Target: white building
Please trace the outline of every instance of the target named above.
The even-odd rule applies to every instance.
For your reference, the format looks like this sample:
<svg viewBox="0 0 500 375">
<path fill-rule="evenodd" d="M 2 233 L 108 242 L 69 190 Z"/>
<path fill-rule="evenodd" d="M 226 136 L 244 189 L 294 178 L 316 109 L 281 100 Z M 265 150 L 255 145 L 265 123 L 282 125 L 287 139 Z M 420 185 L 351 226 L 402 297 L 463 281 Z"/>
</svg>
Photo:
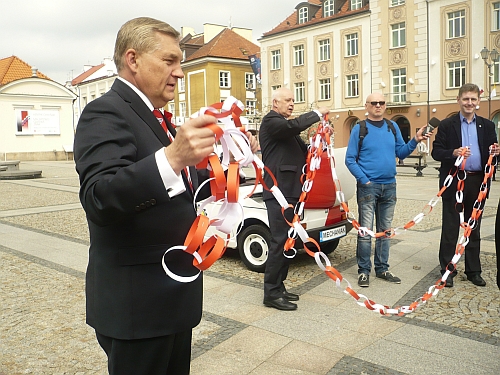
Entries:
<svg viewBox="0 0 500 375">
<path fill-rule="evenodd" d="M 0 160 L 65 160 L 67 155 L 63 148 L 73 144 L 75 124 L 73 114 L 73 103 L 77 96 L 70 90 L 42 74 L 15 56 L 0 60 Z"/>
</svg>

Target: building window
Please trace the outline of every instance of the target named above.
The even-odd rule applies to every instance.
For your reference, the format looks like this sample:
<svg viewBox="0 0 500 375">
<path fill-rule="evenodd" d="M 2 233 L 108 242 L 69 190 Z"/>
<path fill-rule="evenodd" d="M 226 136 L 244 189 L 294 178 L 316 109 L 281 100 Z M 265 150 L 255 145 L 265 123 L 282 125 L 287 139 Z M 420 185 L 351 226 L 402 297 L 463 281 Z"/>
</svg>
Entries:
<svg viewBox="0 0 500 375">
<path fill-rule="evenodd" d="M 391 25 L 392 42 L 392 46 L 393 48 L 402 47 L 406 45 L 406 33 L 405 22 L 401 22 L 403 23 L 399 23 Z"/>
<path fill-rule="evenodd" d="M 277 70 L 281 69 L 281 51 L 279 50 L 273 50 L 275 51 L 271 51 L 272 62 L 271 66 L 271 70 Z"/>
<path fill-rule="evenodd" d="M 448 88 L 458 88 L 465 84 L 466 75 L 465 66 L 465 60 L 454 62 L 448 63 Z"/>
<path fill-rule="evenodd" d="M 173 117 L 175 117 L 175 103 L 170 102 L 169 104 L 168 102 L 168 107 L 167 107 L 168 112 L 172 113 Z"/>
<path fill-rule="evenodd" d="M 351 0 L 350 3 L 350 9 L 353 10 L 360 9 L 362 6 L 362 0 Z"/>
<path fill-rule="evenodd" d="M 294 46 L 294 66 L 299 66 L 304 65 L 304 45 L 301 44 L 301 45 Z"/>
<path fill-rule="evenodd" d="M 324 40 L 320 40 L 319 43 L 319 54 L 318 61 L 326 61 L 330 60 L 330 39 L 326 39 Z"/>
<path fill-rule="evenodd" d="M 461 37 L 465 36 L 465 10 L 461 10 L 449 13 L 448 14 L 448 38 L 454 38 Z"/>
<path fill-rule="evenodd" d="M 183 77 L 178 80 L 178 92 L 180 93 L 185 92 L 185 78 Z"/>
<path fill-rule="evenodd" d="M 319 80 L 319 96 L 320 100 L 329 100 L 331 97 L 331 87 L 330 80 L 329 78 L 327 79 L 323 79 Z"/>
<path fill-rule="evenodd" d="M 334 15 L 334 0 L 328 0 L 323 3 L 324 15 L 324 17 L 328 17 Z"/>
<path fill-rule="evenodd" d="M 297 103 L 301 103 L 305 102 L 305 86 L 304 82 L 299 82 L 294 84 L 295 98 L 295 102 Z"/>
<path fill-rule="evenodd" d="M 298 23 L 300 24 L 304 23 L 308 21 L 308 8 L 306 7 L 301 7 L 299 10 L 298 19 Z"/>
<path fill-rule="evenodd" d="M 276 86 L 271 86 L 272 93 L 273 92 L 277 90 L 277 89 L 281 88 L 281 85 L 274 85 Z"/>
<path fill-rule="evenodd" d="M 397 103 L 400 102 L 406 102 L 406 68 L 401 68 L 399 69 L 392 70 L 392 87 L 393 99 L 392 101 Z"/>
<path fill-rule="evenodd" d="M 219 84 L 221 88 L 230 88 L 230 72 L 228 71 L 219 71 Z"/>
<path fill-rule="evenodd" d="M 391 0 L 391 6 L 396 6 L 405 4 L 405 0 Z"/>
<path fill-rule="evenodd" d="M 359 96 L 359 79 L 358 74 L 354 74 L 352 75 L 348 75 L 346 76 L 347 86 L 347 97 L 355 97 Z"/>
<path fill-rule="evenodd" d="M 246 114 L 249 115 L 255 115 L 256 113 L 256 101 L 254 100 L 246 100 Z"/>
<path fill-rule="evenodd" d="M 179 117 L 184 118 L 186 117 L 186 103 L 184 102 L 180 102 L 179 105 Z"/>
<path fill-rule="evenodd" d="M 255 75 L 252 73 L 245 73 L 245 85 L 246 89 L 250 90 L 254 90 L 256 88 L 255 79 Z"/>
<path fill-rule="evenodd" d="M 500 2 L 496 2 L 498 3 L 493 3 L 493 31 L 497 31 L 500 30 Z"/>
<path fill-rule="evenodd" d="M 346 56 L 353 56 L 358 55 L 358 33 L 352 33 L 354 34 L 350 34 L 346 35 Z"/>
</svg>

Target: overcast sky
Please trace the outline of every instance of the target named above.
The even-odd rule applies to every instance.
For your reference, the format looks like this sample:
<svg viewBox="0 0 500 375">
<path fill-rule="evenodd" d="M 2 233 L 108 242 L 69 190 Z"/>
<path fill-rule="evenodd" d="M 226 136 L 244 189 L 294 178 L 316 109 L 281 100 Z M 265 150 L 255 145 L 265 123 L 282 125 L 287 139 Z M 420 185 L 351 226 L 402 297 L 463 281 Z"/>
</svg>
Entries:
<svg viewBox="0 0 500 375">
<path fill-rule="evenodd" d="M 193 27 L 196 33 L 203 32 L 203 23 L 210 23 L 228 26 L 230 22 L 235 27 L 252 28 L 254 43 L 265 32 L 269 31 L 292 13 L 295 7 L 301 1 L 295 0 L 143 0 L 136 1 L 128 0 L 112 1 L 108 0 L 0 0 L 0 59 L 15 55 L 54 80 L 63 84 L 82 73 L 84 65 L 99 65 L 104 58 L 112 57 L 117 32 L 123 23 L 130 19 L 142 16 L 157 18 L 171 24 L 178 30 L 183 26 Z"/>
</svg>

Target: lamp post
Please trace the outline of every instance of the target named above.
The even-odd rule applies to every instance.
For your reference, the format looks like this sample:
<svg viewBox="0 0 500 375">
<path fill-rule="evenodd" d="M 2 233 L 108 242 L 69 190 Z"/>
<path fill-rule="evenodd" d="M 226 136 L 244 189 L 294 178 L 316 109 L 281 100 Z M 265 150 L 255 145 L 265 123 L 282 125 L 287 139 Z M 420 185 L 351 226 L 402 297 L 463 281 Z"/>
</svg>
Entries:
<svg viewBox="0 0 500 375">
<path fill-rule="evenodd" d="M 493 74 L 492 72 L 492 68 L 497 60 L 499 56 L 499 52 L 496 49 L 488 50 L 485 46 L 481 51 L 480 53 L 483 60 L 488 69 L 488 119 L 492 118 L 491 117 L 491 82 Z M 488 58 L 490 61 L 492 62 L 488 62 Z"/>
</svg>

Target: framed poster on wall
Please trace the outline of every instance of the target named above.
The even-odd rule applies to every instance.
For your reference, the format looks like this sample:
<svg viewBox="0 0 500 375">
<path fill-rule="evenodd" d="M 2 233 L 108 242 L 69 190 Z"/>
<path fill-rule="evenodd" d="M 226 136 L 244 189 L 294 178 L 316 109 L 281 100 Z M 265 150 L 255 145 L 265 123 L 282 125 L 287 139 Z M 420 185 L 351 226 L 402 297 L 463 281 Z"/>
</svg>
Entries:
<svg viewBox="0 0 500 375">
<path fill-rule="evenodd" d="M 56 135 L 60 135 L 60 126 L 59 111 L 49 110 L 35 110 L 31 109 L 23 110 L 16 110 L 16 134 L 33 134 Z"/>
</svg>

